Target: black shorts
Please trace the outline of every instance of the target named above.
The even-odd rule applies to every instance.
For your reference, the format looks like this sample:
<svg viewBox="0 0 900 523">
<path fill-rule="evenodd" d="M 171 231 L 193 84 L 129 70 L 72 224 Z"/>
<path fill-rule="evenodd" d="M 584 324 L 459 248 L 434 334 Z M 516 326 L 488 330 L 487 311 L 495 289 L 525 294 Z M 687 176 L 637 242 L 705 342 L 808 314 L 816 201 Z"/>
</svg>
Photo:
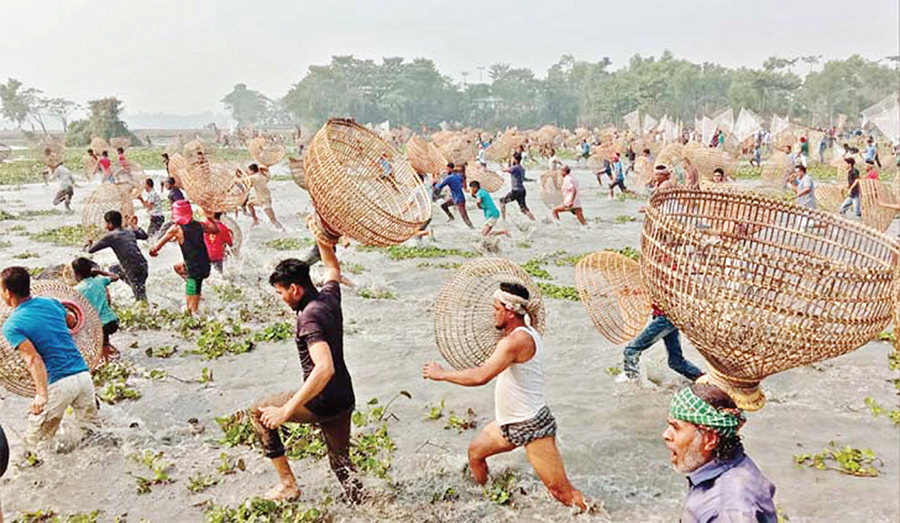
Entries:
<svg viewBox="0 0 900 523">
<path fill-rule="evenodd" d="M 119 322 L 116 320 L 104 324 L 102 327 L 103 337 L 103 342 L 104 346 L 109 346 L 109 337 L 113 334 L 118 331 L 119 327 Z"/>
<path fill-rule="evenodd" d="M 529 210 L 526 203 L 526 189 L 513 189 L 506 195 L 501 198 L 500 201 L 502 204 L 506 204 L 516 200 L 522 212 L 526 212 Z"/>
<path fill-rule="evenodd" d="M 612 189 L 618 186 L 622 191 L 626 191 L 627 190 L 623 179 L 620 179 L 613 182 L 610 187 Z"/>
</svg>

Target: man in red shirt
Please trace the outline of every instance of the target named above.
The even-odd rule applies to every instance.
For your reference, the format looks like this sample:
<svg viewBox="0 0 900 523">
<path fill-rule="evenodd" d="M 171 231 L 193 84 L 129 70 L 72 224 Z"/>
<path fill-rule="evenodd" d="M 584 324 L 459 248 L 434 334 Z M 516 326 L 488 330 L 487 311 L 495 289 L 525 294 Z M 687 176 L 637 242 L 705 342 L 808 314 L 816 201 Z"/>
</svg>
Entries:
<svg viewBox="0 0 900 523">
<path fill-rule="evenodd" d="M 225 246 L 233 247 L 233 240 L 231 231 L 224 223 L 220 221 L 222 214 L 221 212 L 217 212 L 207 221 L 216 225 L 219 231 L 215 233 L 204 233 L 204 240 L 208 253 L 211 265 L 219 272 L 221 273 L 223 269 L 223 263 L 225 255 Z"/>
<path fill-rule="evenodd" d="M 100 168 L 102 177 L 102 181 L 111 183 L 115 183 L 111 173 L 111 162 L 107 151 L 103 151 L 100 159 L 98 163 Z"/>
</svg>

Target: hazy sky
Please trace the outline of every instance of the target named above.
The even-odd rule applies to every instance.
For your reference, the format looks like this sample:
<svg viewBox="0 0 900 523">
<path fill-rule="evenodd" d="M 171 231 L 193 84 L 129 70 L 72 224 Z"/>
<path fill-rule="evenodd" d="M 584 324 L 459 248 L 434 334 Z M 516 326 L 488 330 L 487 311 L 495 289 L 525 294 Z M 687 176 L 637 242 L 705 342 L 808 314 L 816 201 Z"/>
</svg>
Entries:
<svg viewBox="0 0 900 523">
<path fill-rule="evenodd" d="M 270 96 L 280 97 L 303 76 L 310 64 L 326 64 L 332 55 L 352 54 L 377 60 L 386 56 L 433 58 L 439 70 L 461 81 L 463 71 L 469 71 L 468 82 L 479 81 L 478 67 L 501 61 L 530 68 L 540 75 L 565 52 L 593 62 L 608 55 L 618 69 L 634 54 L 657 55 L 667 48 L 686 60 L 758 67 L 767 56 L 824 55 L 827 60 L 857 53 L 873 60 L 900 53 L 899 0 L 540 0 L 337 0 L 0 0 L 0 81 L 12 76 L 53 96 L 62 96 L 80 102 L 113 94 L 124 101 L 128 112 L 194 113 L 208 110 L 224 112 L 219 100 L 239 81 Z"/>
</svg>

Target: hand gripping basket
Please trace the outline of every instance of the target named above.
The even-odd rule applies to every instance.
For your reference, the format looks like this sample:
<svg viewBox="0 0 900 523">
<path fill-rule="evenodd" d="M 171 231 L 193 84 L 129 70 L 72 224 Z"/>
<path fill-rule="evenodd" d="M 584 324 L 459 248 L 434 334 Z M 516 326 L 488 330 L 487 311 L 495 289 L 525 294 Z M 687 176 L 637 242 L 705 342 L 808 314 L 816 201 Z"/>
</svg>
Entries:
<svg viewBox="0 0 900 523">
<path fill-rule="evenodd" d="M 33 296 L 51 297 L 60 301 L 76 318 L 77 325 L 70 330 L 76 344 L 89 368 L 93 371 L 98 365 L 102 347 L 102 327 L 98 314 L 80 292 L 60 281 L 54 280 L 32 281 L 31 292 Z M 27 367 L 16 349 L 9 344 L 5 337 L 0 334 L 0 383 L 12 393 L 28 397 L 34 396 L 35 392 L 33 380 Z M 0 324 L 6 321 L 13 309 L 0 302 Z"/>
<path fill-rule="evenodd" d="M 217 161 L 207 161 L 190 164 L 180 175 L 181 185 L 191 202 L 196 204 L 208 213 L 233 211 L 241 207 L 247 199 L 251 186 L 249 176 L 239 167 L 235 164 Z"/>
<path fill-rule="evenodd" d="M 285 156 L 285 147 L 280 143 L 268 140 L 263 137 L 258 137 L 249 141 L 248 148 L 251 155 L 257 163 L 267 167 L 279 163 Z"/>
<path fill-rule="evenodd" d="M 758 386 L 761 380 L 772 374 L 853 351 L 875 337 L 891 319 L 891 288 L 898 257 L 898 245 L 892 239 L 870 228 L 829 213 L 755 195 L 733 192 L 699 191 L 679 188 L 653 194 L 648 205 L 642 233 L 642 277 L 654 300 L 711 364 L 710 374 L 705 379 L 725 389 L 742 409 L 754 410 L 763 407 L 766 398 Z"/>
<path fill-rule="evenodd" d="M 431 216 L 431 201 L 418 175 L 398 151 L 374 133 L 347 119 L 331 119 L 316 135 L 305 158 L 305 181 L 317 213 L 330 231 L 369 245 L 384 246 L 399 244 L 413 236 Z"/>
<path fill-rule="evenodd" d="M 91 193 L 85 201 L 82 210 L 82 225 L 86 240 L 97 241 L 107 233 L 104 217 L 106 212 L 114 210 L 119 211 L 123 218 L 123 225 L 127 225 L 128 221 L 135 213 L 129 186 L 126 190 L 116 184 L 102 183 Z"/>
<path fill-rule="evenodd" d="M 480 258 L 467 263 L 458 269 L 442 288 L 435 303 L 435 339 L 441 353 L 445 360 L 456 369 L 472 368 L 481 365 L 490 357 L 503 333 L 495 328 L 494 322 L 493 295 L 501 283 L 519 283 L 528 289 L 530 297 L 528 323 L 543 335 L 545 327 L 545 311 L 540 291 L 525 271 L 515 264 L 503 258 Z"/>
<path fill-rule="evenodd" d="M 652 311 L 652 300 L 647 288 L 642 284 L 640 264 L 632 259 L 616 252 L 601 251 L 584 256 L 575 266 L 575 283 L 582 303 L 595 326 L 606 339 L 615 344 L 623 344 L 631 340 L 643 330 Z"/>
</svg>

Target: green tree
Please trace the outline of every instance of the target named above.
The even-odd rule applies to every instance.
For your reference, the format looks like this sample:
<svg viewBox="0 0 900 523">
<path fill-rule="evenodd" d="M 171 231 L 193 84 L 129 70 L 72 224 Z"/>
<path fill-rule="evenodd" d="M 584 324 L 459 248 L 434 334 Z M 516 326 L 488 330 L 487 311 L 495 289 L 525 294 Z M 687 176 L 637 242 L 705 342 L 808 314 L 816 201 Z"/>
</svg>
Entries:
<svg viewBox="0 0 900 523">
<path fill-rule="evenodd" d="M 33 132 L 36 124 L 41 127 L 43 133 L 48 134 L 41 113 L 42 106 L 41 91 L 34 88 L 23 88 L 23 83 L 10 77 L 6 84 L 0 84 L 0 102 L 2 102 L 2 115 L 7 119 L 16 123 L 20 130 L 25 122 L 29 122 Z"/>
<path fill-rule="evenodd" d="M 103 99 L 88 101 L 88 109 L 90 114 L 88 120 L 82 120 L 71 123 L 67 136 L 67 145 L 87 145 L 94 136 L 108 140 L 114 137 L 128 137 L 134 145 L 141 141 L 127 128 L 127 124 L 121 120 L 120 115 L 123 108 L 122 102 L 113 96 Z"/>
<path fill-rule="evenodd" d="M 269 111 L 269 99 L 257 91 L 248 89 L 246 84 L 240 83 L 234 86 L 233 90 L 224 97 L 221 101 L 231 113 L 232 117 L 237 121 L 240 126 L 261 122 Z"/>
</svg>

